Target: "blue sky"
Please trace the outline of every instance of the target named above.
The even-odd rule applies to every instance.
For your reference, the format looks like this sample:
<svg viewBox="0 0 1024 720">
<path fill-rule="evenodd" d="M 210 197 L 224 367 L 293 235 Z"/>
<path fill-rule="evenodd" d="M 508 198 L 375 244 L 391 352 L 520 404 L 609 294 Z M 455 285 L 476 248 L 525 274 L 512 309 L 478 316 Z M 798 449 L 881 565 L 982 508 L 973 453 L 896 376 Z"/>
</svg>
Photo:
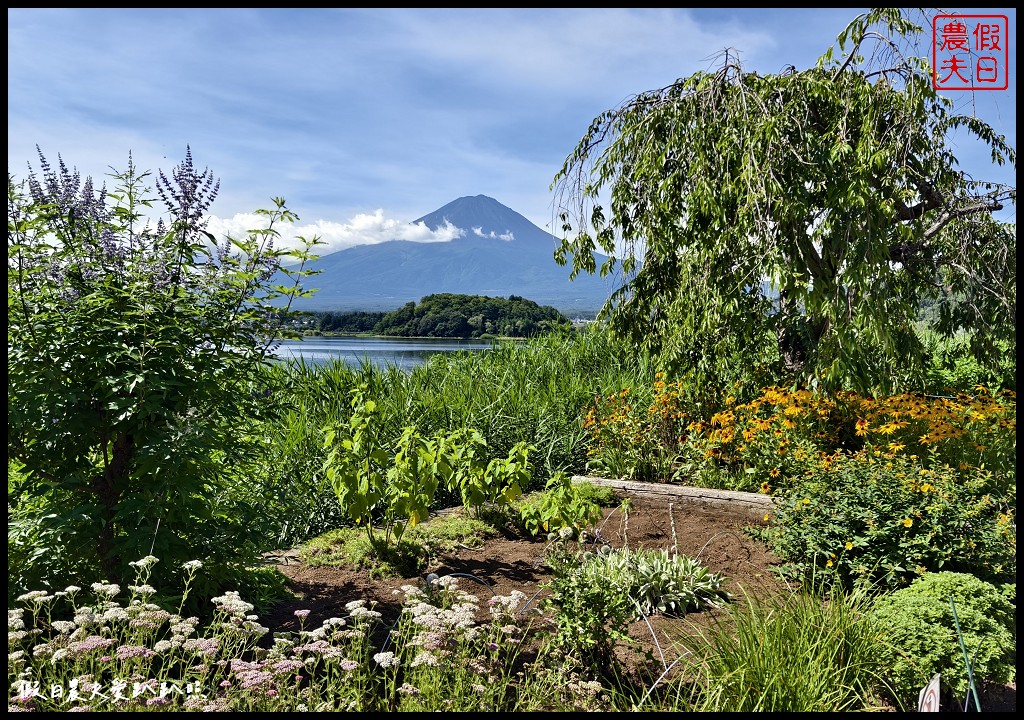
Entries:
<svg viewBox="0 0 1024 720">
<path fill-rule="evenodd" d="M 714 69 L 724 48 L 736 49 L 745 68 L 765 73 L 810 66 L 862 9 L 510 8 L 257 9 L 139 8 L 118 9 L 8 8 L 8 170 L 20 179 L 38 164 L 35 147 L 99 181 L 113 168 L 124 169 L 130 151 L 139 168 L 170 171 L 190 146 L 195 164 L 222 179 L 211 230 L 238 232 L 257 223 L 248 214 L 280 195 L 300 217 L 293 234 L 319 234 L 330 243 L 322 254 L 360 243 L 394 239 L 445 240 L 409 223 L 464 195 L 487 195 L 552 231 L 552 180 L 595 116 L 640 92 L 659 88 L 696 71 Z M 952 8 L 968 14 L 1006 14 L 1009 18 L 1009 90 L 947 93 L 963 110 L 971 108 L 1016 147 L 1015 9 L 1010 8 Z M 993 180 L 1016 184 L 1015 170 L 990 167 L 976 146 L 957 147 L 965 168 Z M 919 54 L 930 54 L 930 32 Z"/>
</svg>

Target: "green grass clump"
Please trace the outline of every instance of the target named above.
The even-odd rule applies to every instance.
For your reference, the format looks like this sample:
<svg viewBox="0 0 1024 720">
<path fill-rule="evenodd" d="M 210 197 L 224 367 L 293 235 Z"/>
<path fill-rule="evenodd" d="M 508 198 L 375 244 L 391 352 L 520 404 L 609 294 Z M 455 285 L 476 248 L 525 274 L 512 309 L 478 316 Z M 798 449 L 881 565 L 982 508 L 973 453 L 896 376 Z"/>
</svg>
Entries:
<svg viewBox="0 0 1024 720">
<path fill-rule="evenodd" d="M 696 711 L 733 712 L 839 712 L 879 708 L 876 692 L 884 667 L 879 650 L 882 637 L 865 613 L 867 597 L 864 593 L 845 594 L 835 590 L 825 597 L 804 590 L 795 593 L 760 598 L 753 596 L 707 628 L 679 639 L 687 654 L 688 671 L 661 703 L 687 707 Z"/>
</svg>

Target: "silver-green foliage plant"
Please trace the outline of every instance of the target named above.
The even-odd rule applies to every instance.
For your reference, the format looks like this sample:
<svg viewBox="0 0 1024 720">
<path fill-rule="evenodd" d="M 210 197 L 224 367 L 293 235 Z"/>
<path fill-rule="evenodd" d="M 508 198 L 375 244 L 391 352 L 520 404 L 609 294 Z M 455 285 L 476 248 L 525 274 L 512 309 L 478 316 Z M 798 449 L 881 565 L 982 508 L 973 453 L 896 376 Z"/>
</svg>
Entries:
<svg viewBox="0 0 1024 720">
<path fill-rule="evenodd" d="M 684 615 L 688 612 L 722 605 L 730 599 L 730 595 L 723 587 L 727 577 L 714 573 L 694 559 L 683 555 L 671 554 L 666 550 L 651 550 L 639 549 L 628 554 L 633 574 L 633 586 L 629 591 L 630 596 L 636 600 L 644 614 Z"/>
<path fill-rule="evenodd" d="M 876 598 L 871 612 L 890 641 L 883 650 L 886 665 L 890 668 L 889 680 L 900 701 L 910 704 L 916 702 L 918 693 L 936 673 L 941 673 L 943 685 L 961 698 L 966 698 L 970 681 L 964 647 L 970 662 L 975 682 L 1007 683 L 1015 679 L 1016 661 L 1015 606 L 996 586 L 967 573 L 937 572 L 925 574 L 908 587 Z M 963 639 L 963 649 L 958 636 L 957 623 Z"/>
<path fill-rule="evenodd" d="M 567 533 L 552 545 L 548 560 L 554 574 L 549 603 L 556 608 L 557 637 L 564 647 L 577 648 L 584 660 L 590 660 L 598 665 L 612 661 L 615 642 L 630 640 L 625 628 L 633 620 L 657 613 L 675 616 L 722 605 L 731 599 L 724 587 L 727 577 L 710 571 L 693 559 L 663 550 L 601 547 L 595 552 L 573 553 L 567 542 L 572 533 Z"/>
<path fill-rule="evenodd" d="M 184 161 L 168 173 L 155 176 L 155 195 L 129 156 L 127 170 L 113 173 L 114 189 L 98 188 L 61 162 L 55 168 L 39 153 L 40 169 L 19 182 L 9 173 L 8 218 L 8 449 L 22 479 L 9 495 L 14 522 L 36 522 L 35 535 L 57 545 L 51 554 L 32 547 L 17 548 L 18 557 L 38 559 L 37 566 L 20 570 L 26 582 L 43 582 L 48 574 L 71 580 L 96 570 L 113 583 L 127 570 L 127 559 L 157 553 L 171 564 L 195 557 L 229 572 L 257 553 L 260 486 L 252 481 L 267 440 L 251 430 L 255 423 L 275 417 L 279 396 L 262 371 L 281 334 L 278 328 L 294 297 L 304 294 L 301 284 L 318 238 L 298 238 L 299 250 L 278 248 L 280 228 L 298 219 L 280 198 L 256 213 L 265 224 L 241 236 L 218 239 L 207 231 L 207 212 L 220 188 L 209 169 L 198 172 L 187 149 Z M 158 198 L 164 211 L 154 225 L 147 213 L 155 213 Z M 241 493 L 230 486 L 240 480 L 251 484 Z M 62 567 L 49 563 L 48 558 L 64 558 Z"/>
<path fill-rule="evenodd" d="M 658 613 L 673 616 L 682 616 L 689 612 L 720 606 L 729 601 L 730 595 L 724 588 L 727 577 L 714 573 L 694 559 L 662 549 L 629 548 L 613 549 L 604 545 L 598 552 L 586 558 L 585 563 L 594 565 L 598 575 L 606 575 L 610 584 L 633 601 L 638 615 L 650 615 Z"/>
</svg>

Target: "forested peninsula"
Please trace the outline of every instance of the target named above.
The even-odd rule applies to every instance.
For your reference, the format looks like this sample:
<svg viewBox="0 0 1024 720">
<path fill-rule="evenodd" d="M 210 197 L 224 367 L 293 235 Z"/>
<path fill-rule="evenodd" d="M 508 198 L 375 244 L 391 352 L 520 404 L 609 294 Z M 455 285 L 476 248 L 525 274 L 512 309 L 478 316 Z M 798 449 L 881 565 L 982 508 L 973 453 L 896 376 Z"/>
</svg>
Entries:
<svg viewBox="0 0 1024 720">
<path fill-rule="evenodd" d="M 386 312 L 351 311 L 347 312 L 325 311 L 310 313 L 306 320 L 307 332 L 314 334 L 342 334 L 353 333 L 400 337 L 431 337 L 464 338 L 505 337 L 523 338 L 542 334 L 571 325 L 570 320 L 554 307 L 542 305 L 520 296 L 496 297 L 447 293 L 424 296 L 419 303 L 409 302 L 394 311 Z"/>
</svg>

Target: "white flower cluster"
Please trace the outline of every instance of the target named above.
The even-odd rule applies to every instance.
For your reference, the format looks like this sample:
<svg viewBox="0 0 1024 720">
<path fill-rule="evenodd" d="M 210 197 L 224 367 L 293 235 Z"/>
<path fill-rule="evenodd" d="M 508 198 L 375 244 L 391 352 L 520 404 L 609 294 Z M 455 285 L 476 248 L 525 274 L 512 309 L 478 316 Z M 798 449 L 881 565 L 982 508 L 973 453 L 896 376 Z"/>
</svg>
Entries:
<svg viewBox="0 0 1024 720">
<path fill-rule="evenodd" d="M 490 614 L 496 618 L 508 616 L 513 616 L 516 612 L 523 604 L 527 597 L 525 593 L 519 590 L 513 590 L 508 596 L 493 596 L 488 602 Z"/>
<path fill-rule="evenodd" d="M 44 591 L 40 590 L 36 590 L 18 596 L 17 600 L 20 602 L 31 603 L 37 605 L 43 604 L 53 600 L 55 598 Z"/>
<path fill-rule="evenodd" d="M 97 596 L 112 598 L 117 596 L 120 592 L 120 586 L 116 584 L 107 584 L 96 582 L 91 585 L 92 590 Z"/>
<path fill-rule="evenodd" d="M 242 600 L 238 591 L 228 591 L 222 596 L 212 598 L 211 602 L 216 605 L 218 609 L 230 614 L 244 616 L 254 609 L 254 605 Z"/>
</svg>

